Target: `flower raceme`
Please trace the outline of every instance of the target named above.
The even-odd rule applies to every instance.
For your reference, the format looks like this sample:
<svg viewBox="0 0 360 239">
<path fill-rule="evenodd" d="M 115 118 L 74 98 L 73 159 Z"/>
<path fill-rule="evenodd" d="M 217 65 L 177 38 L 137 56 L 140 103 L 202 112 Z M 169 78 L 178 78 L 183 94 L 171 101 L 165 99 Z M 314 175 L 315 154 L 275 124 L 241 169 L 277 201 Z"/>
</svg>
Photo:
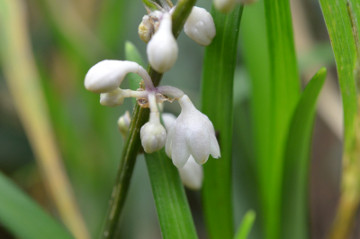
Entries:
<svg viewBox="0 0 360 239">
<path fill-rule="evenodd" d="M 208 117 L 196 109 L 187 95 L 177 88 L 170 86 L 164 86 L 154 87 L 148 74 L 141 66 L 134 62 L 110 60 L 106 60 L 98 63 L 90 69 L 85 78 L 85 87 L 89 90 L 96 93 L 100 93 L 100 103 L 106 106 L 115 106 L 123 103 L 124 98 L 129 97 L 133 97 L 147 101 L 147 103 L 141 106 L 150 108 L 150 117 L 149 122 L 142 126 L 140 133 L 142 145 L 145 152 L 150 153 L 154 152 L 162 148 L 166 141 L 166 152 L 173 162 L 178 168 L 182 168 L 191 155 L 198 164 L 202 164 L 206 162 L 210 154 L 215 158 L 220 157 L 220 150 L 215 135 L 214 127 Z M 173 126 L 169 127 L 167 134 L 165 129 L 160 122 L 160 115 L 157 104 L 165 100 L 178 100 L 181 107 L 181 112 Z M 130 72 L 137 73 L 143 78 L 145 85 L 145 89 L 135 91 L 119 88 L 124 78 Z"/>
<path fill-rule="evenodd" d="M 142 107 L 150 109 L 149 121 L 140 128 L 140 137 L 143 148 L 146 153 L 152 153 L 159 150 L 165 146 L 165 151 L 179 171 L 181 177 L 185 185 L 193 189 L 197 189 L 201 187 L 203 175 L 202 166 L 208 159 L 210 154 L 215 158 L 220 157 L 220 149 L 215 134 L 214 128 L 208 117 L 195 108 L 188 96 L 180 89 L 170 86 L 161 86 L 155 87 L 147 71 L 141 66 L 135 62 L 118 60 L 103 60 L 91 67 L 86 75 L 84 84 L 86 89 L 92 92 L 100 94 L 100 104 L 113 107 L 123 104 L 125 98 L 132 97 L 137 99 L 137 103 Z M 147 49 L 147 55 L 151 67 L 161 74 L 167 71 L 174 65 L 177 58 L 178 47 L 172 32 L 172 24 L 171 7 L 167 6 L 151 13 L 143 18 L 143 22 L 139 27 L 139 34 L 144 41 L 148 42 Z M 184 27 L 184 31 L 188 36 L 199 44 L 205 46 L 210 44 L 215 35 L 215 26 L 211 16 L 204 8 L 193 7 Z M 178 118 L 163 116 L 164 127 L 160 120 L 159 104 L 165 101 L 178 101 L 181 107 L 181 112 Z M 130 89 L 121 89 L 121 85 L 128 73 L 138 74 L 143 80 L 142 87 L 135 91 Z M 126 136 L 131 119 L 128 113 L 118 119 L 118 126 L 122 134 Z"/>
</svg>

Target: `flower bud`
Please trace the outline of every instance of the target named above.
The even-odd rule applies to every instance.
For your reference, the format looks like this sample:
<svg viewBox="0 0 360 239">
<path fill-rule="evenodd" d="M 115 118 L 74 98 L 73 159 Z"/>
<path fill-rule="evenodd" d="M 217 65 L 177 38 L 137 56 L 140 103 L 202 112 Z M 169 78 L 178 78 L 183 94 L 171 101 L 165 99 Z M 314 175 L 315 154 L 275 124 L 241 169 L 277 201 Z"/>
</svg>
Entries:
<svg viewBox="0 0 360 239">
<path fill-rule="evenodd" d="M 106 93 L 101 93 L 100 96 L 100 104 L 105 106 L 109 106 L 111 107 L 123 104 L 124 98 L 125 98 L 123 92 L 124 91 L 119 88 L 116 89 L 116 90 Z"/>
<path fill-rule="evenodd" d="M 214 0 L 214 2 L 215 8 L 221 12 L 226 13 L 230 12 L 234 7 L 237 2 L 237 0 Z"/>
<path fill-rule="evenodd" d="M 154 34 L 147 46 L 147 54 L 150 65 L 159 73 L 163 73 L 169 70 L 174 64 L 177 58 L 178 52 L 178 47 L 175 39 L 172 33 L 172 28 L 171 15 L 168 13 L 164 13 L 162 17 L 158 31 Z"/>
<path fill-rule="evenodd" d="M 129 112 L 130 111 L 126 111 L 124 115 L 121 116 L 118 120 L 117 124 L 121 134 L 122 134 L 125 138 L 128 131 L 131 121 L 131 118 Z"/>
<path fill-rule="evenodd" d="M 154 27 L 150 18 L 148 15 L 145 15 L 142 19 L 142 21 L 139 26 L 138 28 L 138 32 L 140 39 L 147 43 L 150 39 L 154 31 Z"/>
<path fill-rule="evenodd" d="M 138 28 L 138 32 L 140 39 L 147 43 L 148 43 L 154 33 L 158 30 L 159 26 L 159 18 L 161 18 L 163 14 L 162 12 L 158 11 L 154 11 L 149 14 L 150 15 L 145 15 L 142 19 L 142 21 L 139 26 Z"/>
<path fill-rule="evenodd" d="M 127 74 L 131 72 L 138 72 L 140 67 L 137 63 L 129 61 L 111 60 L 103 60 L 96 64 L 92 67 L 90 69 L 86 75 L 84 84 L 86 89 L 95 93 L 103 93 L 113 91 L 117 89 Z"/>
<path fill-rule="evenodd" d="M 209 45 L 214 37 L 216 33 L 215 26 L 213 19 L 210 13 L 208 12 L 203 8 L 198 7 L 194 6 L 196 7 L 193 7 L 191 12 L 184 26 L 184 31 L 186 34 L 188 36 L 193 40 L 199 44 L 205 46 Z"/>
<path fill-rule="evenodd" d="M 166 131 L 164 127 L 159 123 L 161 122 L 155 122 L 149 121 L 141 127 L 140 134 L 141 142 L 145 152 L 148 153 L 152 153 L 159 150 L 163 147 L 164 147 L 166 139 Z"/>
</svg>

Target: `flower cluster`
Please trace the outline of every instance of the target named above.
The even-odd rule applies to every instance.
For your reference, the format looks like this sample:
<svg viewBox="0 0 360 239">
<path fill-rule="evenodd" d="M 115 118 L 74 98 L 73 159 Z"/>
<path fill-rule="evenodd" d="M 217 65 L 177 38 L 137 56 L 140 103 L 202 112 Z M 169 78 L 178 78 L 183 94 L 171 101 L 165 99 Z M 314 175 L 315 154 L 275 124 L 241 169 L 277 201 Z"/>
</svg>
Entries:
<svg viewBox="0 0 360 239">
<path fill-rule="evenodd" d="M 135 62 L 116 60 L 103 60 L 92 67 L 85 76 L 85 88 L 95 93 L 100 93 L 100 104 L 107 106 L 114 106 L 121 105 L 126 97 L 135 97 L 140 106 L 150 109 L 149 121 L 142 126 L 140 130 L 141 145 L 146 153 L 152 153 L 159 150 L 165 146 L 165 151 L 178 169 L 184 184 L 191 188 L 196 189 L 201 187 L 203 174 L 201 165 L 205 163 L 210 155 L 215 158 L 220 158 L 220 149 L 215 134 L 214 128 L 208 117 L 195 108 L 189 97 L 180 89 L 170 86 L 161 86 L 155 87 L 150 76 L 144 68 Z M 156 10 L 144 16 L 139 28 L 139 34 L 141 39 L 147 42 L 147 56 L 151 67 L 161 74 L 167 71 L 174 65 L 177 58 L 178 46 L 172 31 L 172 13 L 176 7 L 168 6 L 160 10 Z M 194 7 L 191 12 L 184 26 L 185 33 L 200 45 L 209 45 L 215 35 L 215 26 L 211 16 L 204 8 Z M 138 74 L 143 80 L 142 87 L 137 90 L 124 89 L 120 87 L 128 72 Z M 177 101 L 181 107 L 181 111 L 178 117 L 165 114 L 161 117 L 159 105 L 165 101 Z M 126 134 L 131 120 L 128 112 L 117 121 L 122 134 Z"/>
</svg>

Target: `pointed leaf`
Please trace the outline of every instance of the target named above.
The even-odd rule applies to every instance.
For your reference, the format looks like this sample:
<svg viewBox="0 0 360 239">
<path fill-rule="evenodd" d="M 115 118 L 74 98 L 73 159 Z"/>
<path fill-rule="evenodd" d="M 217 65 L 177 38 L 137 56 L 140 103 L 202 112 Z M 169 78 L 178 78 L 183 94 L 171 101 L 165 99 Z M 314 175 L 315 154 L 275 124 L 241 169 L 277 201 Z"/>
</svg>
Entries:
<svg viewBox="0 0 360 239">
<path fill-rule="evenodd" d="M 322 67 L 315 75 L 306 87 L 299 101 L 291 120 L 286 143 L 284 159 L 283 196 L 282 208 L 283 216 L 282 238 L 292 238 L 294 239 L 309 238 L 308 231 L 308 183 L 309 161 L 309 156 L 315 112 L 317 99 L 326 77 L 326 69 Z"/>
</svg>

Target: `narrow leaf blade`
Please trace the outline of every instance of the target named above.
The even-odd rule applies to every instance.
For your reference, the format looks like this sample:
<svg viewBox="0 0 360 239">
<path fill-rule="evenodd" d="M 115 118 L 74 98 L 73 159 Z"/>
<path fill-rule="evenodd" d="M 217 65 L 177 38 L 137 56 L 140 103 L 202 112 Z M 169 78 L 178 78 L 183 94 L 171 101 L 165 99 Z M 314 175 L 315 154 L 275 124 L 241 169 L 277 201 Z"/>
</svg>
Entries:
<svg viewBox="0 0 360 239">
<path fill-rule="evenodd" d="M 3 225 L 11 231 L 16 236 L 23 239 L 44 239 L 48 238 L 59 239 L 69 239 L 73 238 L 66 229 L 47 214 L 34 202 L 20 190 L 0 172 L 0 189 L 1 193 L 0 202 L 0 219 Z"/>
<path fill-rule="evenodd" d="M 203 197 L 205 217 L 209 237 L 213 239 L 218 238 L 232 238 L 234 233 L 233 222 L 231 183 L 232 134 L 233 96 L 233 81 L 236 62 L 238 32 L 242 13 L 242 7 L 238 7 L 229 14 L 225 15 L 220 13 L 212 8 L 212 13 L 216 27 L 216 36 L 210 46 L 208 46 L 205 52 L 202 87 L 202 110 L 212 121 L 216 130 L 219 134 L 219 140 L 221 151 L 221 158 L 216 160 L 210 159 L 204 166 L 204 178 Z"/>
<path fill-rule="evenodd" d="M 309 156 L 312 132 L 316 108 L 316 103 L 317 99 L 326 77 L 326 69 L 322 67 L 315 75 L 305 89 L 296 108 L 291 120 L 286 143 L 284 159 L 283 198 L 282 207 L 283 217 L 282 238 L 289 238 L 300 239 L 309 237 L 308 232 L 308 182 L 309 160 Z"/>
<path fill-rule="evenodd" d="M 251 230 L 256 217 L 256 215 L 254 211 L 250 210 L 245 215 L 240 225 L 237 233 L 235 237 L 235 239 L 247 239 L 249 234 Z"/>
<path fill-rule="evenodd" d="M 151 154 L 145 154 L 146 161 L 156 206 L 161 229 L 162 235 L 164 239 L 179 239 L 186 238 L 188 239 L 197 238 L 196 232 L 191 213 L 184 190 L 183 186 L 178 174 L 177 170 L 170 159 L 165 154 L 164 150 Z"/>
</svg>

